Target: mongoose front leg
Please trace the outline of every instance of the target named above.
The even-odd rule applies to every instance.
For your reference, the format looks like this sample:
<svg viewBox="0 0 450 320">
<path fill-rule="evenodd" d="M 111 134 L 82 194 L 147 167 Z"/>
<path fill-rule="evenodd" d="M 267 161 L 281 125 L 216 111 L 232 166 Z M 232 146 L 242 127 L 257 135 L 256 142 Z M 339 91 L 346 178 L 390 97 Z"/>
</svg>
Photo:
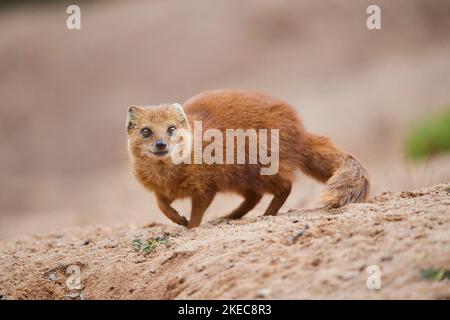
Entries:
<svg viewBox="0 0 450 320">
<path fill-rule="evenodd" d="M 244 201 L 240 204 L 241 205 L 225 217 L 225 218 L 232 219 L 238 219 L 242 217 L 254 208 L 260 201 L 262 197 L 262 194 L 249 190 L 244 195 Z"/>
<path fill-rule="evenodd" d="M 165 215 L 167 217 L 173 222 L 183 226 L 187 226 L 188 222 L 186 218 L 184 216 L 180 216 L 178 212 L 169 204 L 171 204 L 173 200 L 171 200 L 164 196 L 159 194 L 156 194 L 158 206 L 160 209 Z"/>
<path fill-rule="evenodd" d="M 192 195 L 191 201 L 192 199 L 192 205 L 191 216 L 187 226 L 189 229 L 194 228 L 200 225 L 203 216 L 206 210 L 209 206 L 214 198 L 214 197 L 216 193 L 214 192 L 209 192 L 211 193 L 201 194 L 197 194 L 193 196 Z"/>
<path fill-rule="evenodd" d="M 290 186 L 279 193 L 275 194 L 271 202 L 266 210 L 264 215 L 276 215 L 288 197 L 291 191 L 291 185 L 288 185 Z"/>
</svg>

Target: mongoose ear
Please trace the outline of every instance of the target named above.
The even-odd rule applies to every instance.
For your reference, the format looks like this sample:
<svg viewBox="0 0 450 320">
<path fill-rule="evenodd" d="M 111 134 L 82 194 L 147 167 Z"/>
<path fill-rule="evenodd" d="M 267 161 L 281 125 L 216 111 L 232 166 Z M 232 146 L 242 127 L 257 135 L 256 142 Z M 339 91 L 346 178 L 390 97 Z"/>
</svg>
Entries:
<svg viewBox="0 0 450 320">
<path fill-rule="evenodd" d="M 179 117 L 180 121 L 180 123 L 186 123 L 187 121 L 187 117 L 181 104 L 177 103 L 173 103 L 169 108 L 169 110 L 173 110 Z"/>
<path fill-rule="evenodd" d="M 140 114 L 143 110 L 143 108 L 138 106 L 132 105 L 131 105 L 128 107 L 126 124 L 127 132 L 129 132 L 134 128 L 136 124 L 136 120 L 137 120 Z"/>
</svg>

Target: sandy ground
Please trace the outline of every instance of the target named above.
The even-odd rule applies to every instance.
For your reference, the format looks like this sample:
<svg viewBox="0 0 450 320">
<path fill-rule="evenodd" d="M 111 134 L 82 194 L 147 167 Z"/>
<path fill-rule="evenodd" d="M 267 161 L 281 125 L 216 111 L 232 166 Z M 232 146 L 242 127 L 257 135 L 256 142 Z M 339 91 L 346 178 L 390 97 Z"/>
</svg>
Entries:
<svg viewBox="0 0 450 320">
<path fill-rule="evenodd" d="M 112 228 L 92 228 L 74 229 L 46 235 L 29 237 L 14 241 L 0 243 L 0 293 L 4 299 L 213 299 L 223 298 L 242 299 L 266 298 L 271 299 L 363 298 L 374 299 L 450 299 L 450 280 L 432 281 L 421 277 L 421 271 L 429 269 L 448 270 L 450 263 L 450 183 L 445 183 L 430 188 L 398 193 L 384 193 L 364 204 L 352 204 L 336 210 L 292 210 L 273 217 L 246 218 L 236 221 L 214 220 L 194 230 L 188 230 L 178 226 L 153 223 L 146 226 L 123 226 Z M 381 271 L 381 290 L 370 290 L 365 286 L 368 276 L 367 267 L 377 265 Z M 68 289 L 67 280 L 72 274 L 72 265 L 80 268 L 80 289 Z M 132 244 L 139 240 L 157 239 L 164 239 L 147 253 Z"/>
</svg>

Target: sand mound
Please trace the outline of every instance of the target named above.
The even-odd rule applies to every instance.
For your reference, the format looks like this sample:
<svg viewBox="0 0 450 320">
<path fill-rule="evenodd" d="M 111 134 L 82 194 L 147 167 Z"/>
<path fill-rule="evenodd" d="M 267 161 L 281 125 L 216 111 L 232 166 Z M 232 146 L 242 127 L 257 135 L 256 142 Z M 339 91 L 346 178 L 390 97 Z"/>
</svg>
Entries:
<svg viewBox="0 0 450 320">
<path fill-rule="evenodd" d="M 147 226 L 123 226 L 111 228 L 94 227 L 68 230 L 64 232 L 0 243 L 0 293 L 4 299 L 137 299 L 272 298 L 276 299 L 293 298 L 363 298 L 450 299 L 449 279 L 424 276 L 424 272 L 432 270 L 446 270 L 450 265 L 450 183 L 445 183 L 430 188 L 398 193 L 384 193 L 365 204 L 352 204 L 338 210 L 292 210 L 274 217 L 245 218 L 237 221 L 214 220 L 190 231 L 174 225 L 151 224 Z M 377 265 L 381 271 L 381 290 L 370 290 L 366 287 L 367 267 Z M 80 272 L 81 289 L 75 288 L 77 268 Z"/>
</svg>

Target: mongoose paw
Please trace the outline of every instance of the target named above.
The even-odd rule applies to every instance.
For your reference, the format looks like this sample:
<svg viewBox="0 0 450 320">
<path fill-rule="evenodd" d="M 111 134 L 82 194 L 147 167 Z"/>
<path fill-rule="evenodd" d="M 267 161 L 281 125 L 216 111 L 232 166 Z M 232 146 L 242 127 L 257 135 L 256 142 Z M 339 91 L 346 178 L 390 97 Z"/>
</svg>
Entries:
<svg viewBox="0 0 450 320">
<path fill-rule="evenodd" d="M 180 216 L 180 218 L 178 222 L 179 225 L 186 226 L 188 225 L 188 219 L 187 221 L 186 217 L 182 216 Z"/>
</svg>

